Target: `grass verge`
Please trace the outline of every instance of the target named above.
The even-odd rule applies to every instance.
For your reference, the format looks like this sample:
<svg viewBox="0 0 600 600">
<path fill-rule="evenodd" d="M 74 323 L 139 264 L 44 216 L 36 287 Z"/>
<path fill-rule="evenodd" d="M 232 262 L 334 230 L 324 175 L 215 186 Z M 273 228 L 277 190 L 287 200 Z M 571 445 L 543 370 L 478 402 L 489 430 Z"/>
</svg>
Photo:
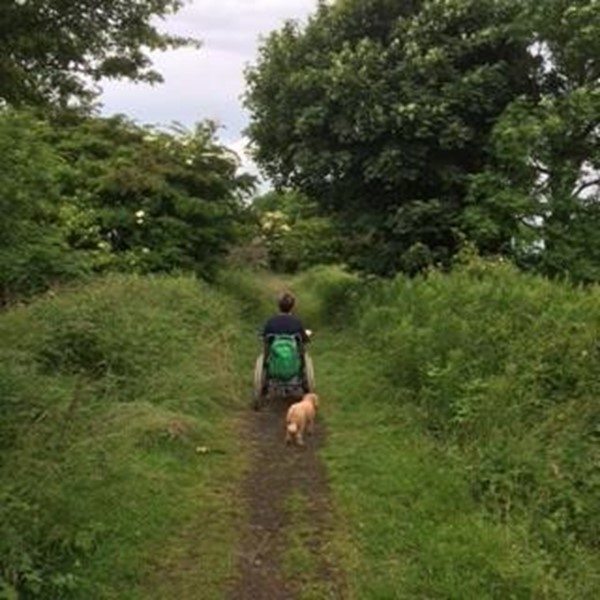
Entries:
<svg viewBox="0 0 600 600">
<path fill-rule="evenodd" d="M 468 466 L 461 458 L 431 439 L 423 429 L 420 414 L 389 395 L 394 393 L 373 380 L 369 365 L 373 357 L 359 351 L 343 350 L 352 347 L 338 338 L 334 348 L 322 348 L 318 358 L 322 370 L 330 362 L 336 365 L 321 375 L 325 414 L 330 432 L 329 443 L 323 454 L 330 476 L 338 517 L 337 545 L 348 575 L 349 596 L 356 599 L 383 598 L 413 599 L 417 598 L 488 599 L 562 597 L 545 594 L 544 589 L 555 586 L 547 572 L 543 553 L 532 547 L 525 531 L 493 523 L 470 494 Z"/>
<path fill-rule="evenodd" d="M 313 352 L 330 436 L 324 454 L 338 511 L 338 538 L 353 598 L 515 599 L 593 599 L 598 592 L 600 566 L 596 532 L 600 490 L 598 486 L 598 408 L 592 400 L 600 383 L 595 365 L 598 355 L 598 289 L 582 290 L 517 273 L 508 266 L 479 262 L 447 275 L 433 273 L 420 279 L 375 283 L 359 294 L 352 321 L 353 331 L 323 331 Z"/>
<path fill-rule="evenodd" d="M 2 396 L 0 488 L 0 587 L 5 595 L 26 598 L 149 598 L 149 588 L 159 593 L 164 580 L 156 581 L 156 574 L 174 572 L 168 568 L 183 537 L 211 551 L 186 562 L 195 572 L 194 582 L 208 598 L 219 598 L 233 567 L 237 516 L 230 502 L 224 502 L 243 466 L 230 425 L 243 400 L 242 380 L 236 372 L 246 342 L 235 304 L 226 296 L 190 278 L 111 277 L 0 315 L 0 382 Z"/>
</svg>

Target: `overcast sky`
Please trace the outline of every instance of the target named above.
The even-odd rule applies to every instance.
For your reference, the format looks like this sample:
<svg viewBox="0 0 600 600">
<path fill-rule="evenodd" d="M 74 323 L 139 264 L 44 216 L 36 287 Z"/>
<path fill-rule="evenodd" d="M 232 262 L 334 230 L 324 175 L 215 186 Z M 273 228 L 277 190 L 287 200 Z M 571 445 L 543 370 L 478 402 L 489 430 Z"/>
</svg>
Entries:
<svg viewBox="0 0 600 600">
<path fill-rule="evenodd" d="M 180 12 L 166 20 L 160 27 L 162 31 L 199 38 L 204 43 L 200 50 L 183 49 L 153 55 L 154 65 L 166 80 L 163 84 L 153 86 L 120 82 L 104 82 L 102 100 L 104 114 L 123 113 L 142 123 L 165 125 L 176 121 L 188 126 L 206 118 L 216 120 L 223 126 L 219 135 L 223 142 L 239 151 L 241 147 L 242 131 L 248 122 L 239 98 L 244 88 L 243 71 L 246 65 L 256 60 L 259 37 L 279 28 L 286 19 L 304 19 L 315 9 L 317 0 L 192 0 Z"/>
</svg>

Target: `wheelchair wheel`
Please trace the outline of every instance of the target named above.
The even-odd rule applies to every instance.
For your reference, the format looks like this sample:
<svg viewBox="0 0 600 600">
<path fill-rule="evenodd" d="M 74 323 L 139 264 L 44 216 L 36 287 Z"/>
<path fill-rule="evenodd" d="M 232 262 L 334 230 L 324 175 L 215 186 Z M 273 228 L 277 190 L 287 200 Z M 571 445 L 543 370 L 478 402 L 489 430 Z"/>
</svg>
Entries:
<svg viewBox="0 0 600 600">
<path fill-rule="evenodd" d="M 254 386 L 252 406 L 254 410 L 259 410 L 264 405 L 266 398 L 264 390 L 265 388 L 265 378 L 266 376 L 264 366 L 264 354 L 261 353 L 258 357 L 256 361 L 254 373 Z"/>
<path fill-rule="evenodd" d="M 306 388 L 308 393 L 313 393 L 316 389 L 315 377 L 313 363 L 311 357 L 307 354 L 305 354 L 305 382 Z"/>
</svg>

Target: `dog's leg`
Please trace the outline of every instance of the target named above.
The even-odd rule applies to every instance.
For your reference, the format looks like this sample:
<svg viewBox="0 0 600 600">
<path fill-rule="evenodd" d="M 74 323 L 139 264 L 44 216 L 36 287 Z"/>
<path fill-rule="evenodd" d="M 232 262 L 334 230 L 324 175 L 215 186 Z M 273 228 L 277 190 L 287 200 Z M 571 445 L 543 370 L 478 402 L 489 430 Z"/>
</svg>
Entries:
<svg viewBox="0 0 600 600">
<path fill-rule="evenodd" d="M 293 443 L 297 439 L 298 431 L 298 425 L 295 423 L 290 421 L 286 421 L 286 445 Z"/>
</svg>

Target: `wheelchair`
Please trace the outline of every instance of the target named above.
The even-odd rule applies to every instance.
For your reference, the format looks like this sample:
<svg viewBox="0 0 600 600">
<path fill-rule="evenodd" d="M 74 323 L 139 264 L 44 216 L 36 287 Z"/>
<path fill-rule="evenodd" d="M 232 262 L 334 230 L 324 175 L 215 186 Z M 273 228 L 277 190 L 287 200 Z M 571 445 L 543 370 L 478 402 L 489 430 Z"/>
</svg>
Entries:
<svg viewBox="0 0 600 600">
<path fill-rule="evenodd" d="M 306 350 L 300 335 L 288 335 L 278 334 L 266 336 L 263 342 L 263 350 L 256 360 L 254 374 L 254 381 L 253 406 L 254 410 L 259 410 L 270 402 L 281 401 L 287 401 L 292 402 L 300 399 L 304 394 L 315 392 L 315 377 L 312 359 Z M 299 366 L 297 372 L 286 378 L 279 377 L 270 372 L 269 365 L 270 349 L 278 337 L 294 338 Z"/>
</svg>

